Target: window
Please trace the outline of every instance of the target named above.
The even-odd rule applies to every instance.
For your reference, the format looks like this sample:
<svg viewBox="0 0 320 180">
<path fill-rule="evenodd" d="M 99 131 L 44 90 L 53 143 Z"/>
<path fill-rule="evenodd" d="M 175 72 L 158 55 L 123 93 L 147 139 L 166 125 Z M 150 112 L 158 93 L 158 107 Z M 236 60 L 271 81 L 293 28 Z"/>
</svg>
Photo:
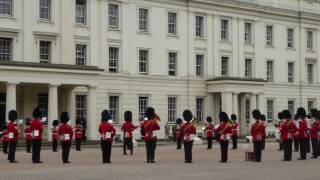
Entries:
<svg viewBox="0 0 320 180">
<path fill-rule="evenodd" d="M 252 43 L 252 23 L 245 23 L 245 43 Z"/>
<path fill-rule="evenodd" d="M 139 50 L 139 72 L 142 74 L 147 74 L 148 72 L 148 67 L 149 51 L 147 50 Z"/>
<path fill-rule="evenodd" d="M 115 47 L 109 47 L 109 72 L 112 72 L 117 73 L 118 71 L 119 54 L 119 48 Z"/>
<path fill-rule="evenodd" d="M 228 41 L 229 37 L 227 36 L 229 36 L 228 31 L 229 33 L 229 20 L 222 19 L 221 22 L 221 40 L 223 40 Z"/>
<path fill-rule="evenodd" d="M 174 123 L 177 116 L 177 98 L 175 97 L 168 97 L 168 122 L 170 123 Z"/>
<path fill-rule="evenodd" d="M 8 61 L 12 60 L 12 39 L 10 38 L 4 38 L 0 37 L 0 61 Z"/>
<path fill-rule="evenodd" d="M 119 123 L 119 116 L 118 118 L 119 114 L 119 96 L 109 96 L 109 108 L 110 114 L 112 118 L 113 122 L 118 123 Z"/>
<path fill-rule="evenodd" d="M 50 20 L 51 16 L 51 0 L 40 0 L 39 5 L 39 18 L 42 20 Z"/>
<path fill-rule="evenodd" d="M 140 97 L 139 98 L 139 120 L 142 121 L 143 121 L 143 120 L 145 117 L 145 112 L 148 106 L 148 97 L 142 97 L 144 96 Z"/>
<path fill-rule="evenodd" d="M 250 99 L 246 99 L 245 102 L 245 117 L 246 123 L 250 123 Z"/>
<path fill-rule="evenodd" d="M 40 110 L 41 117 L 48 117 L 48 94 L 38 94 L 38 106 Z"/>
<path fill-rule="evenodd" d="M 203 77 L 204 73 L 204 55 L 198 54 L 196 56 L 196 76 L 199 77 Z"/>
<path fill-rule="evenodd" d="M 169 52 L 168 57 L 169 55 L 168 59 L 169 58 L 168 70 L 168 74 L 171 76 L 176 76 L 177 74 L 176 69 L 177 71 L 177 53 L 175 52 Z"/>
<path fill-rule="evenodd" d="M 144 9 L 140 8 L 139 11 L 139 31 L 142 32 L 148 32 L 149 30 L 149 21 L 148 23 L 149 19 L 149 11 L 148 9 Z"/>
<path fill-rule="evenodd" d="M 196 98 L 196 118 L 199 122 L 203 122 L 204 116 L 204 98 Z"/>
<path fill-rule="evenodd" d="M 85 25 L 86 23 L 86 15 L 87 5 L 87 1 L 85 0 L 76 0 L 76 23 L 79 24 Z"/>
<path fill-rule="evenodd" d="M 81 44 L 76 44 L 76 65 L 86 66 L 84 65 L 86 65 L 87 53 L 87 45 Z"/>
<path fill-rule="evenodd" d="M 267 122 L 270 123 L 272 122 L 275 116 L 274 117 L 275 108 L 274 104 L 274 100 L 268 99 L 267 102 Z"/>
<path fill-rule="evenodd" d="M 228 72 L 229 74 L 228 69 L 229 57 L 221 57 L 221 75 L 224 76 L 228 76 Z"/>
<path fill-rule="evenodd" d="M 40 63 L 42 63 L 49 64 L 51 59 L 51 42 L 49 41 L 40 41 Z"/>
<path fill-rule="evenodd" d="M 269 46 L 273 46 L 273 26 L 266 26 L 266 45 Z"/>
<path fill-rule="evenodd" d="M 245 77 L 250 78 L 252 77 L 252 59 L 248 58 L 246 58 L 245 61 Z"/>
<path fill-rule="evenodd" d="M 168 15 L 168 34 L 172 35 L 176 35 L 177 33 L 177 13 L 169 12 Z"/>
<path fill-rule="evenodd" d="M 295 101 L 293 100 L 289 100 L 288 103 L 288 109 L 292 115 L 294 114 L 295 110 Z"/>
<path fill-rule="evenodd" d="M 195 23 L 196 29 L 196 37 L 198 37 L 203 38 L 204 36 L 204 17 L 202 16 L 196 16 L 196 23 L 195 21 L 196 25 Z"/>
<path fill-rule="evenodd" d="M 289 62 L 288 65 L 288 82 L 292 83 L 293 81 L 294 83 L 294 63 L 293 62 Z"/>
<path fill-rule="evenodd" d="M 308 99 L 308 111 L 310 114 L 311 110 L 311 109 L 315 108 L 315 100 L 311 99 Z"/>
<path fill-rule="evenodd" d="M 108 9 L 109 24 L 109 28 L 116 29 L 120 26 L 118 26 L 119 24 L 119 6 L 115 4 L 109 4 Z"/>
<path fill-rule="evenodd" d="M 314 77 L 314 65 L 312 64 L 307 64 L 307 75 L 308 81 L 311 85 L 313 83 Z"/>
<path fill-rule="evenodd" d="M 87 96 L 85 95 L 76 95 L 76 104 L 75 109 L 76 107 L 75 111 L 76 111 L 75 115 L 75 119 L 82 119 L 86 120 L 87 118 Z"/>
<path fill-rule="evenodd" d="M 273 82 L 273 61 L 267 61 L 267 81 L 269 82 Z"/>
<path fill-rule="evenodd" d="M 12 0 L 0 0 L 0 16 L 12 16 Z"/>
<path fill-rule="evenodd" d="M 294 48 L 294 29 L 288 28 L 287 31 L 287 47 L 290 48 Z"/>
<path fill-rule="evenodd" d="M 313 50 L 313 31 L 307 31 L 307 49 L 312 50 Z"/>
</svg>

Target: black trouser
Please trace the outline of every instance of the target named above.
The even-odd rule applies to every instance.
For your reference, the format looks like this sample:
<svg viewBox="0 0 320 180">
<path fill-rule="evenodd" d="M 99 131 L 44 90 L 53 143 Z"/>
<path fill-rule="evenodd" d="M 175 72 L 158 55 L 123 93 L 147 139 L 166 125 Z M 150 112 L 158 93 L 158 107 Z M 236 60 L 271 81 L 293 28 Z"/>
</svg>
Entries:
<svg viewBox="0 0 320 180">
<path fill-rule="evenodd" d="M 294 140 L 290 139 L 287 139 L 289 140 L 286 140 L 282 143 L 284 143 L 284 160 L 289 161 L 293 160 L 292 159 L 292 141 Z"/>
<path fill-rule="evenodd" d="M 10 141 L 9 144 L 9 150 L 8 159 L 10 162 L 15 161 L 15 154 L 17 143 L 17 141 Z"/>
<path fill-rule="evenodd" d="M 132 138 L 125 138 L 123 142 L 124 142 L 123 147 L 123 154 L 126 155 L 127 154 L 126 151 L 127 148 L 130 149 L 130 153 L 132 156 L 133 152 L 133 142 Z"/>
<path fill-rule="evenodd" d="M 296 136 L 294 139 L 294 149 L 297 153 L 299 150 L 299 140 Z"/>
<path fill-rule="evenodd" d="M 228 158 L 228 149 L 229 141 L 225 141 L 221 140 L 220 142 L 221 156 L 221 162 L 227 162 Z"/>
<path fill-rule="evenodd" d="M 303 138 L 299 140 L 300 146 L 300 159 L 306 159 L 307 148 L 308 140 L 307 138 Z"/>
<path fill-rule="evenodd" d="M 309 153 L 311 152 L 311 139 L 309 138 L 307 138 L 307 151 L 306 149 L 307 153 Z"/>
<path fill-rule="evenodd" d="M 2 143 L 3 153 L 6 154 L 8 153 L 8 146 L 9 142 L 7 141 L 2 141 Z"/>
<path fill-rule="evenodd" d="M 151 162 L 154 161 L 155 157 L 156 141 L 157 140 L 152 140 L 148 141 L 145 141 L 146 145 L 147 157 L 147 162 Z"/>
<path fill-rule="evenodd" d="M 207 137 L 207 147 L 208 149 L 212 149 L 213 137 Z"/>
<path fill-rule="evenodd" d="M 52 140 L 52 151 L 55 152 L 57 151 L 57 147 L 58 145 L 57 140 Z"/>
<path fill-rule="evenodd" d="M 236 135 L 232 135 L 232 139 L 233 149 L 237 149 L 237 144 L 238 136 Z"/>
<path fill-rule="evenodd" d="M 76 141 L 76 151 L 81 151 L 81 139 L 79 138 L 74 140 Z"/>
<path fill-rule="evenodd" d="M 71 142 L 61 142 L 62 154 L 62 159 L 64 163 L 69 161 L 69 154 L 70 152 Z"/>
<path fill-rule="evenodd" d="M 313 157 L 315 157 L 319 156 L 319 151 L 318 142 L 318 138 L 312 138 L 311 141 L 312 143 Z"/>
<path fill-rule="evenodd" d="M 177 138 L 176 141 L 177 145 L 177 149 L 181 149 L 182 142 L 182 138 Z"/>
<path fill-rule="evenodd" d="M 185 158 L 185 162 L 192 162 L 192 153 L 193 141 L 184 141 L 184 146 Z"/>
<path fill-rule="evenodd" d="M 111 153 L 112 142 L 110 142 L 106 140 L 101 140 L 102 155 L 103 159 L 103 163 L 110 163 Z"/>
<path fill-rule="evenodd" d="M 264 138 L 261 142 L 261 150 L 265 150 L 265 140 Z"/>
<path fill-rule="evenodd" d="M 31 147 L 32 141 L 30 140 L 26 140 L 26 152 L 29 153 L 31 152 Z"/>
<path fill-rule="evenodd" d="M 261 152 L 262 148 L 261 150 L 262 145 L 261 147 L 262 141 L 255 141 L 253 142 L 254 146 L 254 160 L 260 162 L 261 160 L 261 156 L 262 150 Z"/>
<path fill-rule="evenodd" d="M 283 150 L 283 143 L 280 139 L 279 144 L 279 150 Z"/>
<path fill-rule="evenodd" d="M 40 156 L 42 141 L 40 140 L 33 140 L 32 143 L 32 161 L 35 163 L 40 162 Z"/>
</svg>

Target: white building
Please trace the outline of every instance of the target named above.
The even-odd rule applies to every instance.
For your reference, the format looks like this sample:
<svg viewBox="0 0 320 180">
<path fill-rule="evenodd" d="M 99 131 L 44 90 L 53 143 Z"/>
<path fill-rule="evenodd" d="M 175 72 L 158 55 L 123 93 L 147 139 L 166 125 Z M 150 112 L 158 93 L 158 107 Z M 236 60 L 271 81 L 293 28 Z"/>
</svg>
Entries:
<svg viewBox="0 0 320 180">
<path fill-rule="evenodd" d="M 12 109 L 17 109 L 21 118 L 31 117 L 34 106 L 40 106 L 50 125 L 53 120 L 58 118 L 58 113 L 66 110 L 72 113 L 73 124 L 76 117 L 85 117 L 88 122 L 88 139 L 98 139 L 97 128 L 100 121 L 100 112 L 104 109 L 111 109 L 117 127 L 121 125 L 124 110 L 132 110 L 136 125 L 143 116 L 146 106 L 153 106 L 162 120 L 161 124 L 172 123 L 181 115 L 183 110 L 188 108 L 204 123 L 206 116 L 211 115 L 217 123 L 220 110 L 239 115 L 241 134 L 246 134 L 251 117 L 251 110 L 258 108 L 267 116 L 271 128 L 279 110 L 288 109 L 292 111 L 300 106 L 307 108 L 320 107 L 320 74 L 318 69 L 320 56 L 320 0 L 127 0 L 0 0 L 0 121 L 4 122 L 6 112 Z"/>
</svg>

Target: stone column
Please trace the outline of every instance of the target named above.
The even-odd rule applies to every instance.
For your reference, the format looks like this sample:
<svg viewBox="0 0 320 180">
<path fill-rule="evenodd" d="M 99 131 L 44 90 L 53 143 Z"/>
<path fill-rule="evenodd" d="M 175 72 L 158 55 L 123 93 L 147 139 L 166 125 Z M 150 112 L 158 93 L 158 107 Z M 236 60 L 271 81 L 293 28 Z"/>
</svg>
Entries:
<svg viewBox="0 0 320 180">
<path fill-rule="evenodd" d="M 235 114 L 239 120 L 239 109 L 238 94 L 240 94 L 236 92 L 234 93 L 233 94 L 233 114 Z"/>
<path fill-rule="evenodd" d="M 49 141 L 53 140 L 51 138 L 51 132 L 52 124 L 53 120 L 59 119 L 58 116 L 58 88 L 59 84 L 51 84 L 49 85 L 48 96 L 48 120 L 47 118 L 48 126 L 47 131 L 48 137 L 47 135 L 47 140 Z"/>
<path fill-rule="evenodd" d="M 98 132 L 97 134 L 98 128 L 97 123 L 97 119 L 96 114 L 97 116 L 96 109 L 96 86 L 90 86 L 89 88 L 88 86 L 87 107 L 87 136 L 88 140 L 97 140 L 98 138 Z"/>
<path fill-rule="evenodd" d="M 8 115 L 9 111 L 14 110 L 16 110 L 16 87 L 18 83 L 19 85 L 19 82 L 7 82 L 6 97 L 6 119 L 8 122 L 9 118 L 8 120 Z"/>
<path fill-rule="evenodd" d="M 212 116 L 210 117 L 215 118 L 213 117 L 214 113 L 214 94 L 212 93 L 208 93 L 207 98 L 208 104 L 207 115 Z"/>
<path fill-rule="evenodd" d="M 252 92 L 250 99 L 250 112 L 251 122 L 253 120 L 252 113 L 253 110 L 257 109 L 257 95 L 253 93 Z"/>
<path fill-rule="evenodd" d="M 260 110 L 261 114 L 265 114 L 266 116 L 266 102 L 264 93 L 259 93 L 257 96 L 257 108 Z"/>
<path fill-rule="evenodd" d="M 223 92 L 221 93 L 222 103 L 222 111 L 226 112 L 229 116 L 232 114 L 232 107 L 233 109 L 232 100 L 233 102 L 232 92 Z"/>
</svg>

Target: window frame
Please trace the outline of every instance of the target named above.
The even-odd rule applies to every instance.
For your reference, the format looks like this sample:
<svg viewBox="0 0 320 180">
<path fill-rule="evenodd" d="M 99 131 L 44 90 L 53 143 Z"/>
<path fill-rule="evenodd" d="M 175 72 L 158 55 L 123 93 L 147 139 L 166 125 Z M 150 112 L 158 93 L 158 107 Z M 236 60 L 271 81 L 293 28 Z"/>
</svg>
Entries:
<svg viewBox="0 0 320 180">
<path fill-rule="evenodd" d="M 178 98 L 175 96 L 168 96 L 168 123 L 174 124 L 177 117 L 178 103 Z M 169 100 L 174 100 L 172 101 Z"/>
<path fill-rule="evenodd" d="M 119 73 L 119 66 L 120 64 L 119 65 L 120 60 L 119 62 L 120 52 L 120 47 L 116 46 L 109 46 L 108 49 L 108 72 L 111 73 Z M 116 49 L 116 53 L 115 55 L 111 56 L 111 49 Z M 111 66 L 111 64 L 112 62 L 116 64 L 116 67 Z M 115 71 L 111 71 L 112 68 Z M 117 58 L 112 58 L 110 57 L 114 57 L 113 56 Z"/>
<path fill-rule="evenodd" d="M 253 42 L 253 23 L 251 22 L 245 22 L 244 25 L 244 32 L 245 30 L 244 35 L 244 42 L 247 44 L 252 44 Z M 247 32 L 247 26 L 245 25 L 250 24 L 249 32 Z"/>
<path fill-rule="evenodd" d="M 245 60 L 245 77 L 248 78 L 252 78 L 254 73 L 253 72 L 253 66 L 254 68 L 253 62 L 253 58 L 249 57 L 246 57 Z M 250 62 L 250 66 L 248 68 L 247 65 L 247 61 Z"/>
<path fill-rule="evenodd" d="M 195 17 L 195 37 L 197 38 L 204 39 L 205 37 L 205 17 L 204 15 L 196 14 Z M 197 21 L 200 20 L 202 21 Z"/>
<path fill-rule="evenodd" d="M 145 116 L 145 110 L 149 107 L 150 103 L 150 97 L 147 95 L 139 95 L 138 98 L 138 116 L 139 122 L 142 122 L 144 120 Z M 145 104 L 140 104 L 141 101 L 142 103 L 142 100 L 145 101 Z M 145 106 L 142 108 L 140 107 Z"/>
<path fill-rule="evenodd" d="M 39 63 L 42 64 L 50 64 L 52 60 L 52 41 L 48 40 L 39 40 Z M 44 54 L 43 51 L 42 53 L 43 47 L 41 47 L 41 44 L 44 43 L 48 43 L 49 47 L 48 48 L 48 54 Z M 48 59 L 44 59 L 40 57 L 43 56 L 48 56 Z"/>
<path fill-rule="evenodd" d="M 81 26 L 87 26 L 88 22 L 88 15 L 89 13 L 87 12 L 89 8 L 88 7 L 88 0 L 82 0 L 80 1 L 85 1 L 85 4 L 83 5 L 78 5 L 77 2 L 79 0 L 76 0 L 75 9 L 75 19 L 76 25 Z M 83 15 L 82 13 L 80 17 L 80 12 L 77 11 L 81 9 L 80 8 L 80 6 L 85 6 L 81 8 L 85 8 L 80 10 L 84 12 L 83 13 Z M 83 22 L 78 21 L 80 18 L 83 19 Z"/>
<path fill-rule="evenodd" d="M 312 52 L 314 49 L 314 45 L 315 31 L 310 29 L 307 29 L 306 34 L 307 32 L 306 37 L 307 42 L 306 46 L 307 50 L 311 50 Z M 311 37 L 309 36 L 310 34 L 311 36 Z"/>
<path fill-rule="evenodd" d="M 269 82 L 274 82 L 274 67 L 275 61 L 273 60 L 267 60 L 266 63 L 266 80 Z M 269 61 L 271 64 L 271 74 L 268 72 L 270 71 L 269 68 Z"/>
<path fill-rule="evenodd" d="M 230 31 L 230 24 L 231 20 L 226 18 L 221 18 L 220 21 L 220 40 L 223 41 L 229 41 Z M 223 25 L 223 22 L 226 22 L 227 23 L 225 28 Z M 224 35 L 226 37 L 223 37 L 223 33 Z"/>
<path fill-rule="evenodd" d="M 75 62 L 76 60 L 75 64 L 79 66 L 87 66 L 88 62 L 88 45 L 83 43 L 76 43 L 75 46 Z M 84 47 L 85 52 L 83 54 L 85 55 L 79 56 L 79 54 L 77 54 L 81 52 L 78 52 L 78 46 L 82 46 L 82 48 Z M 83 64 L 78 62 L 81 62 L 78 60 L 83 60 Z"/>
<path fill-rule="evenodd" d="M 179 12 L 169 11 L 167 13 L 167 21 L 168 19 L 167 28 L 167 32 L 169 36 L 177 36 L 178 34 L 178 13 Z M 170 22 L 170 14 L 175 14 L 175 22 Z M 173 32 L 170 32 L 170 30 L 173 30 Z M 170 27 L 171 25 L 172 27 L 172 28 Z"/>
<path fill-rule="evenodd" d="M 140 48 L 138 50 L 138 70 L 139 74 L 147 75 L 149 74 L 150 62 L 150 49 Z M 141 60 L 141 56 L 140 52 L 144 52 L 142 51 L 146 52 L 146 60 L 142 61 Z M 140 63 L 145 63 L 145 72 L 141 71 L 141 66 L 142 64 Z"/>
<path fill-rule="evenodd" d="M 109 104 L 108 102 L 110 114 L 112 118 L 113 122 L 113 123 L 117 124 L 120 123 L 120 97 L 119 95 L 111 94 L 109 96 Z M 112 102 L 112 100 L 116 100 L 116 102 Z M 116 99 L 113 99 L 114 98 Z"/>
<path fill-rule="evenodd" d="M 296 103 L 295 105 L 296 101 L 295 99 L 288 99 L 287 103 L 288 109 L 292 115 L 293 114 L 295 113 L 295 107 Z M 291 104 L 292 103 L 294 104 Z M 293 107 L 290 107 L 291 106 Z"/>
<path fill-rule="evenodd" d="M 289 62 L 287 63 L 288 73 L 288 82 L 290 83 L 294 83 L 295 79 L 295 62 Z M 292 72 L 290 72 L 290 69 L 292 69 Z M 292 65 L 292 67 L 289 66 Z"/>
<path fill-rule="evenodd" d="M 177 64 L 178 60 L 178 52 L 174 51 L 169 51 L 168 54 L 168 75 L 171 76 L 177 76 L 177 68 L 178 70 L 177 66 L 178 62 Z M 174 62 L 170 61 L 173 60 L 170 55 L 173 55 L 174 53 L 175 57 Z M 174 68 L 170 68 L 173 66 L 174 66 Z M 169 74 L 172 72 L 173 72 L 173 74 Z"/>
<path fill-rule="evenodd" d="M 40 2 L 44 0 L 39 0 L 39 20 L 42 21 L 51 21 L 52 19 L 52 0 L 45 0 L 48 1 L 48 7 L 41 6 L 42 3 Z M 48 11 L 47 14 L 48 17 L 41 17 L 42 14 L 41 13 L 43 9 L 46 9 Z"/>
<path fill-rule="evenodd" d="M 266 38 L 265 37 L 266 42 L 266 44 L 265 42 L 266 46 L 273 47 L 274 45 L 274 25 L 266 25 L 265 28 L 266 29 L 265 34 L 266 32 L 265 36 Z M 270 29 L 267 28 L 271 28 L 271 30 L 271 31 L 267 31 L 270 30 Z"/>
<path fill-rule="evenodd" d="M 199 96 L 197 97 L 196 98 L 196 118 L 200 124 L 204 122 L 205 110 L 205 97 Z M 199 107 L 198 100 L 201 100 L 201 110 Z M 199 117 L 200 115 L 200 119 Z"/>
<path fill-rule="evenodd" d="M 220 65 L 221 70 L 220 72 L 222 77 L 228 77 L 230 75 L 229 72 L 230 64 L 229 66 L 230 61 L 230 57 L 228 56 L 222 56 L 220 57 L 220 61 L 221 67 Z M 224 65 L 226 65 L 226 68 L 224 68 Z M 226 64 L 224 62 L 225 60 Z"/>
<path fill-rule="evenodd" d="M 274 122 L 273 121 L 275 117 L 275 108 L 276 110 L 275 105 L 275 99 L 267 99 L 267 107 L 266 105 L 267 109 L 267 114 L 266 118 L 268 123 Z M 272 110 L 273 111 L 269 112 L 270 108 L 269 110 L 270 107 L 269 102 L 272 102 Z"/>
<path fill-rule="evenodd" d="M 1 3 L 0 4 L 4 4 L 3 5 L 6 3 L 7 6 L 9 6 L 9 11 L 7 8 L 6 12 L 8 13 L 0 13 L 0 17 L 13 17 L 14 3 L 14 1 L 13 0 L 9 0 L 9 3 L 6 2 Z"/>
<path fill-rule="evenodd" d="M 7 54 L 7 57 L 5 58 L 9 58 L 7 59 L 0 59 L 0 61 L 12 61 L 13 59 L 13 42 L 14 44 L 13 38 L 7 37 L 0 37 L 0 39 L 1 39 L 7 43 L 9 42 L 9 46 L 6 47 L 9 47 L 5 49 L 7 50 L 1 51 L 0 52 L 6 52 L 5 53 L 1 53 L 1 55 L 3 55 Z M 0 46 L 3 47 L 5 46 Z M 7 52 L 4 51 L 9 51 Z M 4 57 L 6 56 L 2 56 Z"/>
<path fill-rule="evenodd" d="M 86 120 L 87 120 L 88 114 L 87 115 L 88 111 L 87 112 L 88 104 L 88 96 L 86 94 L 78 93 L 80 94 L 75 94 L 75 107 L 74 105 L 75 111 L 74 110 L 75 114 L 75 119 L 82 118 Z M 82 107 L 78 106 L 80 103 L 84 103 L 80 106 Z M 81 98 L 81 101 L 80 102 L 77 100 L 80 100 Z M 81 112 L 79 115 L 78 112 Z M 80 99 L 78 99 L 79 97 Z"/>
<path fill-rule="evenodd" d="M 205 55 L 201 53 L 196 53 L 195 58 L 196 58 L 195 67 L 196 72 L 194 73 L 196 73 L 196 77 L 198 77 L 203 78 L 205 73 L 204 70 L 205 72 L 204 66 L 205 68 Z M 201 60 L 201 63 L 197 63 L 200 62 L 197 60 Z M 200 59 L 198 59 L 198 57 L 203 57 Z"/>
<path fill-rule="evenodd" d="M 120 8 L 119 4 L 113 3 L 108 3 L 108 28 L 111 29 L 119 29 L 120 19 Z M 110 7 L 117 7 L 116 9 L 116 13 L 115 11 L 116 14 L 111 14 Z M 115 19 L 114 23 L 115 21 L 116 25 L 111 24 L 112 20 L 111 22 L 112 17 L 114 21 Z"/>
<path fill-rule="evenodd" d="M 151 10 L 148 8 L 143 7 L 139 7 L 138 10 L 138 32 L 141 33 L 150 33 L 150 20 Z M 140 14 L 141 12 L 139 11 L 144 10 L 146 11 L 146 15 L 145 19 L 141 19 L 141 14 Z M 142 29 L 141 26 L 143 22 L 144 24 L 145 29 Z"/>
<path fill-rule="evenodd" d="M 291 27 L 287 28 L 287 48 L 294 49 L 295 47 L 295 38 L 294 40 L 295 36 L 295 29 L 293 28 L 289 28 Z M 290 37 L 290 30 L 291 32 L 292 30 L 291 34 L 292 33 Z"/>
</svg>

